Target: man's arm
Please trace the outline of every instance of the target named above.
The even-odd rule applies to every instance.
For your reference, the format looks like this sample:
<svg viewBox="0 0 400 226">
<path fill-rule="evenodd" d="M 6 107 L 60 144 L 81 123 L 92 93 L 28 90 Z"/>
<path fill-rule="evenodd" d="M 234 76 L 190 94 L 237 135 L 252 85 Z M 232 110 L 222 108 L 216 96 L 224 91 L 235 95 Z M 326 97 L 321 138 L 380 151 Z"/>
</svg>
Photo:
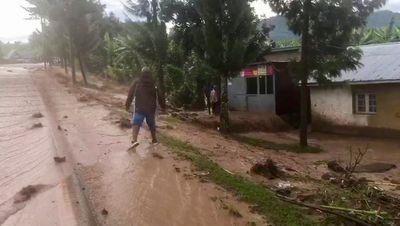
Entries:
<svg viewBox="0 0 400 226">
<path fill-rule="evenodd" d="M 130 107 L 134 98 L 135 91 L 136 91 L 137 82 L 134 82 L 131 86 L 128 93 L 127 99 L 125 105 L 127 111 L 131 110 L 130 109 Z"/>
</svg>

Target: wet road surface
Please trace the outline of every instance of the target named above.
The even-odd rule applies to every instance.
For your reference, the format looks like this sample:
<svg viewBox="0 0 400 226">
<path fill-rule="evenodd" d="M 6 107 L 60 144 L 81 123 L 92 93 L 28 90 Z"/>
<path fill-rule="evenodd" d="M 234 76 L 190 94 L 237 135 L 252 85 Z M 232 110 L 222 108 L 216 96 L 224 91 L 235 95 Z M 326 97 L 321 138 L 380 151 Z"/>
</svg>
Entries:
<svg viewBox="0 0 400 226">
<path fill-rule="evenodd" d="M 140 136 L 141 144 L 134 153 L 127 151 L 129 140 L 129 131 L 122 130 L 113 124 L 109 109 L 95 102 L 84 100 L 79 101 L 73 90 L 58 83 L 53 76 L 40 71 L 37 65 L 0 66 L 0 225 L 110 225 L 114 226 L 123 225 L 153 226 L 164 225 L 184 226 L 189 225 L 244 225 L 251 221 L 263 221 L 259 217 L 249 213 L 248 206 L 234 201 L 242 212 L 244 218 L 234 218 L 212 198 L 230 196 L 224 190 L 216 189 L 214 185 L 185 177 L 184 172 L 177 173 L 175 163 L 184 171 L 191 172 L 189 163 L 177 162 L 162 145 L 152 146 L 146 132 L 142 131 Z M 18 192 L 32 184 L 33 196 Z M 53 157 L 57 156 L 67 158 L 65 163 L 55 163 Z M 44 115 L 41 119 L 31 116 L 39 112 Z M 152 157 L 155 152 L 163 155 L 163 159 Z"/>
</svg>

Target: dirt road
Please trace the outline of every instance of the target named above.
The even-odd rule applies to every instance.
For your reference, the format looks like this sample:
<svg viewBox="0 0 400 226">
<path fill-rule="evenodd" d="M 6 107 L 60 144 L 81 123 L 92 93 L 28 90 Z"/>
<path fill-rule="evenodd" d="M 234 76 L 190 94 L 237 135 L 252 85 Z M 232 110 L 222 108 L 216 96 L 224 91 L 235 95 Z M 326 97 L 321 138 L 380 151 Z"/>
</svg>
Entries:
<svg viewBox="0 0 400 226">
<path fill-rule="evenodd" d="M 141 144 L 136 152 L 127 152 L 129 141 L 129 131 L 122 130 L 109 121 L 116 120 L 110 116 L 110 110 L 98 103 L 82 98 L 76 97 L 73 90 L 58 83 L 55 78 L 42 71 L 38 65 L 7 65 L 0 68 L 0 225 L 114 225 L 234 225 L 245 225 L 249 222 L 264 222 L 260 217 L 249 212 L 248 207 L 232 198 L 228 193 L 208 183 L 202 183 L 187 177 L 190 170 L 190 164 L 175 160 L 162 145 L 151 146 L 147 137 L 142 134 L 140 138 Z M 226 202 L 241 211 L 242 217 L 234 217 L 221 207 L 221 202 Z M 66 157 L 66 161 L 59 163 L 54 161 L 53 157 Z M 43 117 L 34 113 L 41 113 Z"/>
</svg>

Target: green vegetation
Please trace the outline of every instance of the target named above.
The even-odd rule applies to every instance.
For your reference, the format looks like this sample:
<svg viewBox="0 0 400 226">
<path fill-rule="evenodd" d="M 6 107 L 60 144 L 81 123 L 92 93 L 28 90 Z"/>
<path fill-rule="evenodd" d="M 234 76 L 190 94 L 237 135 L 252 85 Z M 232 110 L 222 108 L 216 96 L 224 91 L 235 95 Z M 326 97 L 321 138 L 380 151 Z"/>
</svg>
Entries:
<svg viewBox="0 0 400 226">
<path fill-rule="evenodd" d="M 267 50 L 267 44 L 266 42 L 269 29 L 263 26 L 261 30 L 257 28 L 259 21 L 254 12 L 250 6 L 251 1 L 235 0 L 203 0 L 201 1 L 192 0 L 188 1 L 171 1 L 175 3 L 167 4 L 172 8 L 186 9 L 187 11 L 194 12 L 190 17 L 180 17 L 181 21 L 170 18 L 179 25 L 187 25 L 185 30 L 191 36 L 197 48 L 192 49 L 198 56 L 202 56 L 203 60 L 215 71 L 219 79 L 220 91 L 221 112 L 220 116 L 221 130 L 225 132 L 229 131 L 228 90 L 228 79 L 235 76 L 249 63 L 254 61 Z M 193 20 L 199 22 L 190 23 Z M 176 16 L 176 13 L 171 14 Z"/>
<path fill-rule="evenodd" d="M 282 150 L 297 153 L 318 153 L 323 151 L 321 148 L 312 146 L 302 146 L 298 144 L 285 144 L 277 143 L 261 139 L 253 138 L 236 134 L 232 134 L 228 136 L 234 139 L 242 143 L 243 143 L 256 147 L 273 150 L 279 151 Z"/>
<path fill-rule="evenodd" d="M 160 141 L 180 156 L 192 162 L 199 170 L 209 172 L 208 179 L 226 189 L 235 193 L 240 199 L 249 203 L 255 205 L 254 210 L 267 217 L 268 222 L 274 225 L 287 226 L 314 226 L 319 224 L 312 220 L 300 209 L 292 205 L 282 201 L 274 195 L 274 193 L 266 188 L 262 185 L 237 175 L 232 175 L 226 171 L 217 164 L 201 153 L 198 148 L 191 145 L 168 136 L 164 134 L 159 134 Z"/>
</svg>

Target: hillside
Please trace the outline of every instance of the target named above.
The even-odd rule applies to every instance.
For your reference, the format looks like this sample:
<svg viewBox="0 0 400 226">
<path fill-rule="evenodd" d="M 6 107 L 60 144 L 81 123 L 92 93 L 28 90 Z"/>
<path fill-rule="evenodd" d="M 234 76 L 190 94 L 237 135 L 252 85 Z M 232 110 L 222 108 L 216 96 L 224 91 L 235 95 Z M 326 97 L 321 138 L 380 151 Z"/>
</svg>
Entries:
<svg viewBox="0 0 400 226">
<path fill-rule="evenodd" d="M 276 41 L 285 40 L 295 39 L 297 36 L 292 33 L 288 28 L 286 18 L 282 16 L 275 16 L 267 19 L 268 24 L 275 25 L 275 29 L 270 33 L 271 38 Z M 400 27 L 400 13 L 393 12 L 391 11 L 386 10 L 382 11 L 379 11 L 372 14 L 368 17 L 367 22 L 367 28 L 379 28 L 388 26 L 390 22 L 392 17 L 395 17 L 395 25 Z"/>
</svg>

